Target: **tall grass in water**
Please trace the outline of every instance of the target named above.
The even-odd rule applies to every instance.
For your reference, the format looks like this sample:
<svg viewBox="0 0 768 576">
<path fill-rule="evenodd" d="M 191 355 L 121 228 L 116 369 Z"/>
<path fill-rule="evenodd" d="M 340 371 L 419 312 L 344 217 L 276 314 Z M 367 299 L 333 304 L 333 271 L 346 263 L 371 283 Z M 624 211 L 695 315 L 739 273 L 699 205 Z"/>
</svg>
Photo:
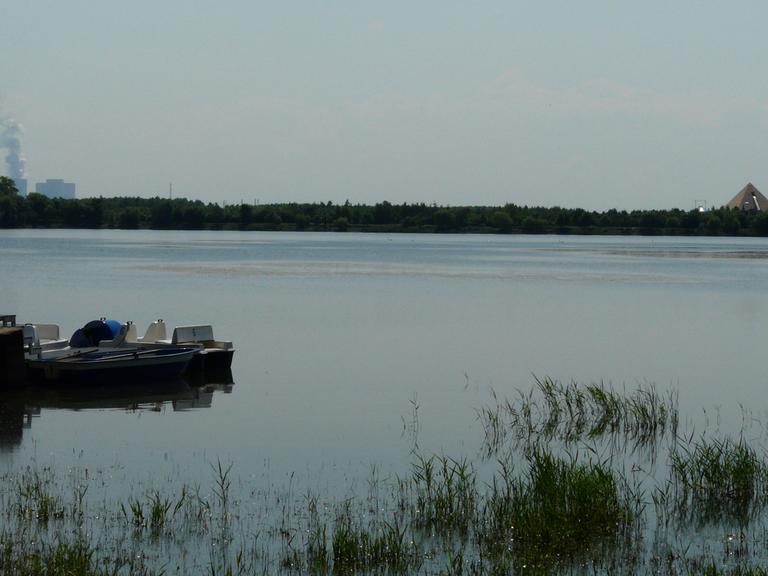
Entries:
<svg viewBox="0 0 768 576">
<path fill-rule="evenodd" d="M 663 412 L 641 394 L 622 395 L 599 386 L 575 388 L 575 384 L 549 386 L 542 381 L 534 402 L 514 407 L 538 427 L 516 452 L 498 462 L 483 461 L 481 469 L 468 459 L 412 454 L 410 470 L 402 476 L 382 477 L 375 466 L 367 485 L 342 497 L 310 492 L 304 498 L 296 497 L 292 473 L 277 488 L 235 478 L 232 465 L 214 463 L 203 486 L 186 487 L 182 481 L 157 488 L 156 480 L 147 488 L 133 487 L 128 493 L 107 491 L 102 474 L 67 473 L 75 482 L 71 490 L 52 469 L 32 467 L 0 474 L 0 575 L 15 575 L 254 574 L 658 574 L 767 575 L 761 566 L 768 556 L 768 476 L 766 458 L 743 440 L 702 440 L 675 445 L 667 466 L 638 472 L 657 507 L 675 522 L 656 524 L 644 508 L 643 495 L 628 482 L 624 470 L 637 459 L 610 456 L 605 459 L 546 439 L 547 434 L 561 439 L 568 416 L 576 418 L 572 435 L 608 434 L 611 429 L 623 430 L 628 420 L 648 422 Z M 697 533 L 696 520 L 713 522 Z M 633 399 L 644 406 L 631 408 Z"/>
<path fill-rule="evenodd" d="M 141 558 L 131 557 L 123 557 L 106 554 L 82 539 L 71 542 L 60 540 L 51 544 L 39 544 L 31 546 L 25 543 L 14 543 L 3 537 L 3 543 L 0 547 L 0 574 L 7 576 L 111 576 L 119 574 L 127 574 L 138 576 L 154 573 L 145 565 Z"/>
<path fill-rule="evenodd" d="M 671 437 L 676 436 L 679 420 L 677 394 L 672 392 L 662 396 L 653 385 L 641 386 L 632 391 L 621 393 L 602 383 L 582 385 L 572 381 L 566 384 L 550 378 L 535 378 L 535 385 L 528 393 L 520 392 L 515 400 L 500 399 L 493 392 L 493 403 L 480 409 L 478 414 L 485 433 L 484 445 L 487 455 L 495 454 L 503 447 L 508 437 L 525 445 L 544 440 L 558 440 L 566 442 L 607 437 L 617 441 L 623 441 L 634 448 L 647 447 L 652 448 L 667 434 Z"/>
<path fill-rule="evenodd" d="M 736 519 L 743 523 L 748 520 L 752 512 L 758 511 L 765 503 L 768 496 L 768 463 L 742 438 L 736 442 L 729 439 L 702 439 L 690 445 L 680 443 L 670 455 L 671 477 L 671 488 L 677 510 L 683 515 L 687 514 L 700 522 L 717 521 L 724 519 Z"/>
<path fill-rule="evenodd" d="M 416 455 L 412 467 L 411 481 L 415 492 L 414 524 L 417 528 L 429 530 L 444 535 L 449 535 L 455 532 L 465 535 L 474 519 L 478 495 L 476 485 L 476 474 L 471 464 L 465 459 L 458 460 L 443 456 L 439 457 L 434 456 L 426 457 Z"/>
<path fill-rule="evenodd" d="M 492 482 L 482 510 L 482 522 L 477 524 L 483 555 L 493 563 L 506 561 L 517 567 L 526 566 L 566 564 L 585 558 L 600 558 L 609 548 L 615 552 L 622 549 L 621 541 L 629 536 L 640 512 L 639 503 L 627 489 L 626 484 L 605 464 L 561 459 L 544 450 L 536 449 L 528 455 L 528 472 L 522 476 L 515 475 L 510 464 L 502 463 L 500 473 Z"/>
<path fill-rule="evenodd" d="M 395 524 L 384 523 L 377 527 L 367 528 L 357 525 L 350 516 L 344 515 L 336 519 L 333 535 L 332 545 L 333 573 L 355 573 L 376 570 L 383 568 L 396 573 L 404 573 L 411 568 L 417 569 L 420 562 L 420 556 L 417 548 L 405 539 L 406 530 Z"/>
<path fill-rule="evenodd" d="M 519 573 L 550 574 L 760 574 L 748 567 L 763 557 L 730 559 L 714 548 L 700 564 L 692 564 L 687 550 L 674 550 L 662 540 L 659 571 L 642 549 L 643 507 L 622 476 L 606 462 L 562 458 L 543 448 L 526 453 L 522 460 L 500 462 L 496 475 L 478 486 L 472 466 L 443 456 L 415 458 L 413 474 L 389 486 L 394 490 L 371 507 L 374 499 L 354 496 L 335 502 L 313 494 L 290 505 L 286 522 L 281 513 L 285 491 L 269 492 L 265 509 L 235 492 L 229 495 L 229 514 L 224 516 L 220 493 L 221 477 L 216 469 L 207 491 L 191 490 L 183 485 L 130 497 L 121 514 L 121 501 L 93 499 L 84 508 L 77 504 L 78 496 L 55 490 L 60 484 L 52 475 L 46 491 L 57 499 L 64 515 L 51 516 L 45 524 L 19 512 L 20 508 L 0 506 L 0 574 L 92 575 L 177 574 L 496 574 Z M 35 477 L 21 472 L 0 478 L 0 503 L 15 500 L 17 477 Z M 743 542 L 757 548 L 754 531 Z M 291 541 L 280 550 L 283 534 Z M 734 565 L 744 563 L 745 568 L 738 572 Z M 70 511 L 82 508 L 82 515 Z"/>
<path fill-rule="evenodd" d="M 53 490 L 53 471 L 49 468 L 44 468 L 40 470 L 27 467 L 22 475 L 16 481 L 16 499 L 15 506 L 18 516 L 29 520 L 34 519 L 43 524 L 54 518 L 62 518 L 65 514 L 64 507 L 59 496 Z"/>
</svg>

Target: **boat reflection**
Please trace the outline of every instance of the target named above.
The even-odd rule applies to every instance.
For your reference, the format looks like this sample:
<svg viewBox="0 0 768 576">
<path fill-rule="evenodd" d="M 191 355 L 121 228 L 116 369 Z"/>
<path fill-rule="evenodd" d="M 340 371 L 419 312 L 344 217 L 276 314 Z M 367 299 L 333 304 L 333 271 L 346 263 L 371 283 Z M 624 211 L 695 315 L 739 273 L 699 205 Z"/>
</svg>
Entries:
<svg viewBox="0 0 768 576">
<path fill-rule="evenodd" d="M 5 391 L 0 391 L 0 450 L 12 449 L 22 443 L 24 429 L 31 428 L 34 417 L 39 417 L 44 410 L 99 410 L 151 411 L 158 412 L 169 407 L 175 412 L 186 411 L 212 407 L 214 393 L 231 393 L 234 385 L 230 369 L 220 373 L 207 375 L 203 378 L 189 379 L 179 379 L 174 381 L 78 386 L 45 386 L 29 385 Z"/>
</svg>

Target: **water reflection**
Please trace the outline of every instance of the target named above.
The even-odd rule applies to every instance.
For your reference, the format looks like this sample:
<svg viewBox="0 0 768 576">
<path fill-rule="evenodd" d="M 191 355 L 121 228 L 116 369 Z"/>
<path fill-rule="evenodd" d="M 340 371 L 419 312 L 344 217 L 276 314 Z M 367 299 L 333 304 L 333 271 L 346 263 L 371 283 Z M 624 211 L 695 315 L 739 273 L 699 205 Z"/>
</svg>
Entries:
<svg viewBox="0 0 768 576">
<path fill-rule="evenodd" d="M 29 385 L 0 392 L 0 450 L 9 450 L 21 444 L 25 430 L 32 427 L 33 418 L 40 417 L 45 410 L 102 410 L 147 411 L 160 412 L 169 405 L 174 412 L 186 411 L 212 407 L 214 393 L 232 393 L 234 384 L 230 369 L 219 373 L 172 381 L 80 386 L 49 386 Z"/>
</svg>

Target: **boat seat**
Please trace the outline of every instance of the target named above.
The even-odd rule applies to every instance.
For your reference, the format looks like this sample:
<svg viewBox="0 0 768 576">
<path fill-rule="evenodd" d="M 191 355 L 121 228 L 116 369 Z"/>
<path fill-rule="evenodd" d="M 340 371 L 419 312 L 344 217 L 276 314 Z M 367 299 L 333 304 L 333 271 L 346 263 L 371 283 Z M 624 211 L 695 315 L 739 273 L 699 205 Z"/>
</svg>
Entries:
<svg viewBox="0 0 768 576">
<path fill-rule="evenodd" d="M 135 324 L 132 322 L 127 323 L 127 332 L 125 338 L 125 342 L 136 343 L 137 341 L 137 332 Z"/>
<path fill-rule="evenodd" d="M 22 329 L 24 347 L 35 347 L 39 346 L 39 337 L 36 330 L 35 325 L 31 324 L 25 324 Z"/>
<path fill-rule="evenodd" d="M 23 326 L 23 337 L 25 346 L 35 347 L 39 347 L 44 350 L 54 349 L 66 347 L 70 341 L 60 338 L 59 326 L 55 324 L 36 324 L 28 323 Z"/>
<path fill-rule="evenodd" d="M 199 343 L 206 342 L 214 342 L 213 329 L 211 325 L 197 325 L 195 326 L 181 326 L 174 328 L 171 343 L 176 344 L 184 342 L 195 342 Z"/>
<path fill-rule="evenodd" d="M 37 332 L 37 334 L 41 341 L 44 340 L 49 340 L 51 341 L 60 339 L 59 332 L 59 326 L 55 324 L 34 324 L 35 328 Z"/>
<path fill-rule="evenodd" d="M 138 341 L 145 342 L 155 342 L 164 340 L 167 338 L 165 322 L 161 319 L 156 320 L 149 325 L 143 338 Z"/>
</svg>

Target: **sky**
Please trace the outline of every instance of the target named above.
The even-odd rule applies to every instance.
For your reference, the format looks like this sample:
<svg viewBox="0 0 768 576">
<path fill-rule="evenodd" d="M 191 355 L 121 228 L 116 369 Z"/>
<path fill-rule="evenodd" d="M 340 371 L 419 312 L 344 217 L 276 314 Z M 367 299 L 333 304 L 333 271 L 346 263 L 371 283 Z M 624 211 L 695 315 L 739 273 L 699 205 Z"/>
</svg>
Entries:
<svg viewBox="0 0 768 576">
<path fill-rule="evenodd" d="M 371 1 L 137 0 L 130 2 L 3 0 L 0 4 L 0 127 L 17 131 L 30 185 L 54 177 L 77 183 L 77 196 L 168 196 L 171 181 L 174 195 L 211 202 L 423 202 L 441 205 L 523 205 L 579 207 L 591 210 L 693 208 L 699 199 L 714 207 L 724 204 L 749 181 L 768 193 L 768 77 L 766 73 L 768 2 L 565 0 L 458 2 L 450 1 Z M 0 174 L 9 174 L 10 166 L 0 161 Z"/>
</svg>

